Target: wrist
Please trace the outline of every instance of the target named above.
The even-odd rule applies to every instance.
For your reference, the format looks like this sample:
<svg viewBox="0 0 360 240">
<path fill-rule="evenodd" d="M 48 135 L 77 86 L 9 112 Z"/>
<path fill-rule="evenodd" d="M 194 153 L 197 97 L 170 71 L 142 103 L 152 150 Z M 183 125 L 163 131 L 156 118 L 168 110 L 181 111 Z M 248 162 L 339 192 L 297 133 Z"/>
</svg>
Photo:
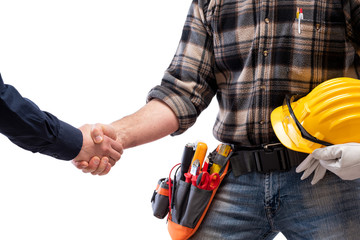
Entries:
<svg viewBox="0 0 360 240">
<path fill-rule="evenodd" d="M 129 127 L 124 127 L 125 124 L 119 124 L 118 122 L 114 122 L 110 124 L 115 130 L 116 134 L 116 142 L 120 143 L 122 145 L 123 149 L 129 148 Z"/>
</svg>

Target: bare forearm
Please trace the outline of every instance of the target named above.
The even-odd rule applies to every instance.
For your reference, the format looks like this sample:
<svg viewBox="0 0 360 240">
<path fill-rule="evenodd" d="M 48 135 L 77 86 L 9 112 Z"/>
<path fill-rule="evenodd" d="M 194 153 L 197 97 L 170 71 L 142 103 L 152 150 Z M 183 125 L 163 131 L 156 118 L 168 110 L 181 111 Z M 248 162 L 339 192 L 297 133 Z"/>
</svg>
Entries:
<svg viewBox="0 0 360 240">
<path fill-rule="evenodd" d="M 179 125 L 178 120 L 176 116 L 172 110 L 164 103 L 158 100 L 153 100 L 148 103 L 142 108 L 133 114 L 132 114 L 112 123 L 116 130 L 118 139 L 122 144 L 124 148 L 130 148 L 156 140 L 166 136 L 174 132 L 178 129 Z"/>
</svg>

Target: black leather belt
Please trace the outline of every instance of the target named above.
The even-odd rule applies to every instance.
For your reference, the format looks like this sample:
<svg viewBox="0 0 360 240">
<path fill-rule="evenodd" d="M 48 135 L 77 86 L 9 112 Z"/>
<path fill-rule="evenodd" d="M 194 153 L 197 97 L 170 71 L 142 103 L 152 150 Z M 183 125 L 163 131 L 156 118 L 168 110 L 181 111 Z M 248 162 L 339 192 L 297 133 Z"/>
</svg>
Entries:
<svg viewBox="0 0 360 240">
<path fill-rule="evenodd" d="M 266 144 L 259 147 L 244 147 L 232 145 L 232 154 L 230 158 L 231 167 L 234 174 L 236 176 L 256 171 L 262 173 L 266 173 L 276 171 L 287 171 L 294 167 L 299 165 L 308 155 L 307 153 L 297 152 L 289 149 L 278 143 L 273 144 Z"/>
</svg>

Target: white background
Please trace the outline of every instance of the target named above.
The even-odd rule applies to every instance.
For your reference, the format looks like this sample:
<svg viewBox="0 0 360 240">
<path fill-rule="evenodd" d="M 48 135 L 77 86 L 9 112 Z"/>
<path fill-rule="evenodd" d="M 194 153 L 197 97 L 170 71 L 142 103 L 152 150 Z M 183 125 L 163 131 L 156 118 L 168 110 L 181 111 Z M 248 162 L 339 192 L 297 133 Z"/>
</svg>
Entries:
<svg viewBox="0 0 360 240">
<path fill-rule="evenodd" d="M 140 0 L 134 1 L 96 0 L 14 0 L 8 1 L 0 0 L 0 71 L 5 82 L 15 86 L 23 96 L 32 100 L 41 108 L 78 127 L 86 123 L 109 123 L 133 112 L 145 104 L 146 95 L 151 88 L 160 82 L 164 71 L 168 66 L 176 49 L 191 0 Z M 185 144 L 199 140 L 206 142 L 211 150 L 219 143 L 212 137 L 212 126 L 216 116 L 217 104 L 215 99 L 208 109 L 201 115 L 196 124 L 183 135 L 176 137 L 167 137 L 156 142 L 125 151 L 122 158 L 107 176 L 100 177 L 84 174 L 68 162 L 25 151 L 12 144 L 6 137 L 0 136 L 1 163 L 0 184 L 0 239 L 8 240 L 31 239 L 43 240 L 84 239 L 144 239 L 144 234 L 151 239 L 169 239 L 166 222 L 153 217 L 150 200 L 158 179 L 167 176 L 171 167 L 179 162 Z M 284 239 L 283 235 L 276 239 Z"/>
</svg>

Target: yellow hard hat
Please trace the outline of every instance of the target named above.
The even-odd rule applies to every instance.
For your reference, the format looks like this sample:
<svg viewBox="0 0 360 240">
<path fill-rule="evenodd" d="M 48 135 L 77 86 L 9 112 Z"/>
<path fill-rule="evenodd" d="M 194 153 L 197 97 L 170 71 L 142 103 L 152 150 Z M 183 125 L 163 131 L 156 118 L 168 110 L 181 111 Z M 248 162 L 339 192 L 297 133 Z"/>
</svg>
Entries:
<svg viewBox="0 0 360 240">
<path fill-rule="evenodd" d="M 271 114 L 271 122 L 276 135 L 282 144 L 288 148 L 297 151 L 309 153 L 320 147 L 351 142 L 360 142 L 360 80 L 351 78 L 342 77 L 332 79 L 324 82 L 317 86 L 307 95 L 303 97 L 295 96 L 285 98 L 283 106 L 276 108 Z"/>
</svg>

